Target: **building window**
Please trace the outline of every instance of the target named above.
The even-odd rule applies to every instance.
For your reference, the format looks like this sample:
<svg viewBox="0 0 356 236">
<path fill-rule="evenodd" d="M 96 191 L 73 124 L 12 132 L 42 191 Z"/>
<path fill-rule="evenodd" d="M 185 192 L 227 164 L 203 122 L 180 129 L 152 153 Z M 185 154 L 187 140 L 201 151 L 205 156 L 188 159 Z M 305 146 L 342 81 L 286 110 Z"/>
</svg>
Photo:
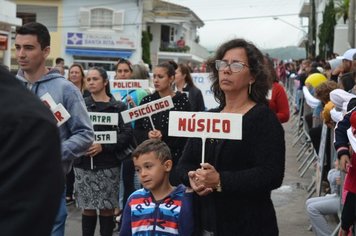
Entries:
<svg viewBox="0 0 356 236">
<path fill-rule="evenodd" d="M 113 11 L 108 9 L 101 8 L 91 9 L 91 27 L 96 28 L 103 28 L 110 29 L 112 28 L 113 16 Z"/>
</svg>

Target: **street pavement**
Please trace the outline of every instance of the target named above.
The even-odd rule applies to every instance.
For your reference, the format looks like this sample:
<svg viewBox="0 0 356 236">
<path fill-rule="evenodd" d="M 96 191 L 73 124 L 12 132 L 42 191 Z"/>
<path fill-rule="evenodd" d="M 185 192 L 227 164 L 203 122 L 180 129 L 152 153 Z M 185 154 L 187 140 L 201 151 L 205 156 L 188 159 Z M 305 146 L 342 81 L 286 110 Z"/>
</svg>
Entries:
<svg viewBox="0 0 356 236">
<path fill-rule="evenodd" d="M 307 172 L 303 178 L 299 177 L 299 173 L 297 170 L 300 163 L 297 162 L 296 157 L 298 150 L 298 145 L 293 148 L 292 146 L 293 136 L 291 128 L 292 124 L 289 122 L 284 124 L 286 145 L 286 164 L 285 177 L 282 185 L 279 189 L 272 191 L 272 197 L 275 207 L 277 215 L 278 224 L 281 236 L 310 236 L 314 235 L 313 232 L 308 230 L 309 224 L 310 226 L 306 213 L 305 206 L 305 202 L 308 194 L 306 190 L 307 186 L 311 183 L 312 169 Z M 68 206 L 68 216 L 66 226 L 66 236 L 81 236 L 81 212 L 74 205 Z M 99 225 L 97 225 L 96 233 L 95 236 L 99 236 Z M 114 236 L 119 235 L 115 231 Z M 335 222 L 331 222 L 335 227 Z"/>
</svg>

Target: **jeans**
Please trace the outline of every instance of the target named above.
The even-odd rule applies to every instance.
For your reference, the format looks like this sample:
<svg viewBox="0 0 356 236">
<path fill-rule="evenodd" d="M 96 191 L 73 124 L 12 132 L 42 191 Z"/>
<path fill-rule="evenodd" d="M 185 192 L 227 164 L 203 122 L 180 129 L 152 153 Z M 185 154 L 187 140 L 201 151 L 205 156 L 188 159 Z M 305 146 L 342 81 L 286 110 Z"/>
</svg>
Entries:
<svg viewBox="0 0 356 236">
<path fill-rule="evenodd" d="M 64 189 L 61 200 L 60 205 L 52 230 L 51 236 L 64 236 L 65 232 L 65 224 L 67 216 L 67 211 L 65 197 L 66 199 L 66 189 Z"/>
<path fill-rule="evenodd" d="M 306 205 L 307 211 L 310 221 L 312 225 L 313 232 L 318 236 L 330 236 L 333 231 L 328 224 L 325 218 L 325 215 L 337 214 L 339 209 L 340 203 L 340 197 L 335 194 L 330 194 L 325 196 L 311 198 L 306 201 Z"/>
</svg>

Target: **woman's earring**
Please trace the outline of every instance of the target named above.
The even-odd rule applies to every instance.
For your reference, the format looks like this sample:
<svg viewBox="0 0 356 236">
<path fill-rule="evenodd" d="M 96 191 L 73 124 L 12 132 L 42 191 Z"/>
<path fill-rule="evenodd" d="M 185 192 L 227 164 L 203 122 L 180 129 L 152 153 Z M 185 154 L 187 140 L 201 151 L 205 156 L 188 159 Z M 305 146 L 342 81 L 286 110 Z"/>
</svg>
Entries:
<svg viewBox="0 0 356 236">
<path fill-rule="evenodd" d="M 248 93 L 250 96 L 251 92 L 251 89 L 252 83 L 249 83 Z"/>
</svg>

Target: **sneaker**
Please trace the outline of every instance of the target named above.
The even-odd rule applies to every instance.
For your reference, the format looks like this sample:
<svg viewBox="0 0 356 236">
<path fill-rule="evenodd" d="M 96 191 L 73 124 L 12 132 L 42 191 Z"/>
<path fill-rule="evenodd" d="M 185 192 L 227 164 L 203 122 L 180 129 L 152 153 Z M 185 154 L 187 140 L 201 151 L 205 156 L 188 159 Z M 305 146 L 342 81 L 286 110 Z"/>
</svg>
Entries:
<svg viewBox="0 0 356 236">
<path fill-rule="evenodd" d="M 66 205 L 68 206 L 74 204 L 74 199 L 71 197 L 66 197 Z"/>
</svg>

